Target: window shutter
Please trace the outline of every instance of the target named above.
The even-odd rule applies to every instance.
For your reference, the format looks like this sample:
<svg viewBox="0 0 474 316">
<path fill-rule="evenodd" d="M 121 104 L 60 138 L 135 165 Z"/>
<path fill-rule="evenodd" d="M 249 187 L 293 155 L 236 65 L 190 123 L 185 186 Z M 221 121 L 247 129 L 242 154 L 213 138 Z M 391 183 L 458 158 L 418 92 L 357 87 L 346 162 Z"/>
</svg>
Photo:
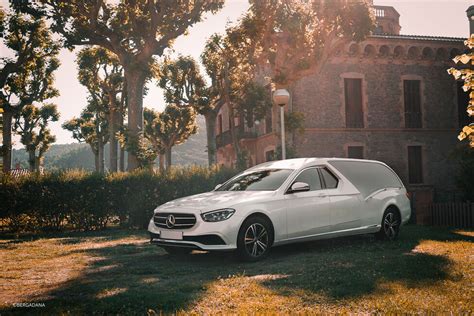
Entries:
<svg viewBox="0 0 474 316">
<path fill-rule="evenodd" d="M 364 116 L 362 102 L 362 79 L 344 79 L 345 106 L 346 114 L 346 127 L 351 128 L 364 128 Z"/>
</svg>

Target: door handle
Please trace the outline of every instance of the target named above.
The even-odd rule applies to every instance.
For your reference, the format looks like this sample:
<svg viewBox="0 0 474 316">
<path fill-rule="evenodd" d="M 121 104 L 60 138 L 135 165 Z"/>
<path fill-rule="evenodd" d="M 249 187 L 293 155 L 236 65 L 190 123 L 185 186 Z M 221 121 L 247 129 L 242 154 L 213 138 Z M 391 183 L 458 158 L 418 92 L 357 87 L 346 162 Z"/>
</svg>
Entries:
<svg viewBox="0 0 474 316">
<path fill-rule="evenodd" d="M 321 194 L 316 195 L 316 197 L 327 197 L 327 194 L 325 194 L 321 193 Z"/>
</svg>

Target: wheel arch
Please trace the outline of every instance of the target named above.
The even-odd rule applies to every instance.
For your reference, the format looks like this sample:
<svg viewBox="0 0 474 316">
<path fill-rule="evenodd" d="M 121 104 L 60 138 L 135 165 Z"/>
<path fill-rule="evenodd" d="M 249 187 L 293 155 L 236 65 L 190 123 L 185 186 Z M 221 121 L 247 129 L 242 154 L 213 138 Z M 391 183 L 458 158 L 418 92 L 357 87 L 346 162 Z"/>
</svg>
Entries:
<svg viewBox="0 0 474 316">
<path fill-rule="evenodd" d="M 273 245 L 275 237 L 275 231 L 274 224 L 271 219 L 268 215 L 261 211 L 254 211 L 246 216 L 242 221 L 240 224 L 239 231 L 240 231 L 244 222 L 253 217 L 261 217 L 265 219 L 269 222 L 272 234 L 271 233 L 272 238 L 271 241 L 271 245 Z"/>
<path fill-rule="evenodd" d="M 399 217 L 400 222 L 402 218 L 400 209 L 399 208 L 396 204 L 392 203 L 388 203 L 384 209 L 383 213 L 385 214 L 386 211 L 390 209 L 392 209 L 397 212 L 398 215 Z"/>
</svg>

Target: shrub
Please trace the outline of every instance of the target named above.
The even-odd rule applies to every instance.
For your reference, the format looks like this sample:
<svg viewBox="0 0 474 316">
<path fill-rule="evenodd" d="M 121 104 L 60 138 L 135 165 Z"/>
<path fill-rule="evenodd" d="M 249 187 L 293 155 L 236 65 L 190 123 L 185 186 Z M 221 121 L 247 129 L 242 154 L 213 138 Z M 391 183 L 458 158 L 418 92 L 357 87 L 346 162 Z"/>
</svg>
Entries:
<svg viewBox="0 0 474 316">
<path fill-rule="evenodd" d="M 214 168 L 195 167 L 174 168 L 163 174 L 148 170 L 143 170 L 126 173 L 101 174 L 75 170 L 71 171 L 62 171 L 30 176 L 14 179 L 7 175 L 0 175 L 0 219 L 8 225 L 9 229 L 16 231 L 60 230 L 67 228 L 82 230 L 92 230 L 104 228 L 112 220 L 125 227 L 146 227 L 154 209 L 159 205 L 174 199 L 211 190 L 218 184 L 223 182 L 235 174 L 234 170 L 215 167 Z"/>
</svg>

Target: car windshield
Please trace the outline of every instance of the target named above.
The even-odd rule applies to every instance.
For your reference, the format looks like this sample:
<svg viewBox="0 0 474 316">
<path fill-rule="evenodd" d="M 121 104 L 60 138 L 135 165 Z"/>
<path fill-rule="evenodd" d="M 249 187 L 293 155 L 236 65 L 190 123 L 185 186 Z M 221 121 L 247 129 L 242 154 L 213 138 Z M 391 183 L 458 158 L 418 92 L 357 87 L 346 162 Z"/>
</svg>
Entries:
<svg viewBox="0 0 474 316">
<path fill-rule="evenodd" d="M 236 177 L 217 189 L 217 191 L 273 191 L 279 188 L 287 178 L 293 171 L 292 169 L 264 169 L 240 175 Z"/>
</svg>

